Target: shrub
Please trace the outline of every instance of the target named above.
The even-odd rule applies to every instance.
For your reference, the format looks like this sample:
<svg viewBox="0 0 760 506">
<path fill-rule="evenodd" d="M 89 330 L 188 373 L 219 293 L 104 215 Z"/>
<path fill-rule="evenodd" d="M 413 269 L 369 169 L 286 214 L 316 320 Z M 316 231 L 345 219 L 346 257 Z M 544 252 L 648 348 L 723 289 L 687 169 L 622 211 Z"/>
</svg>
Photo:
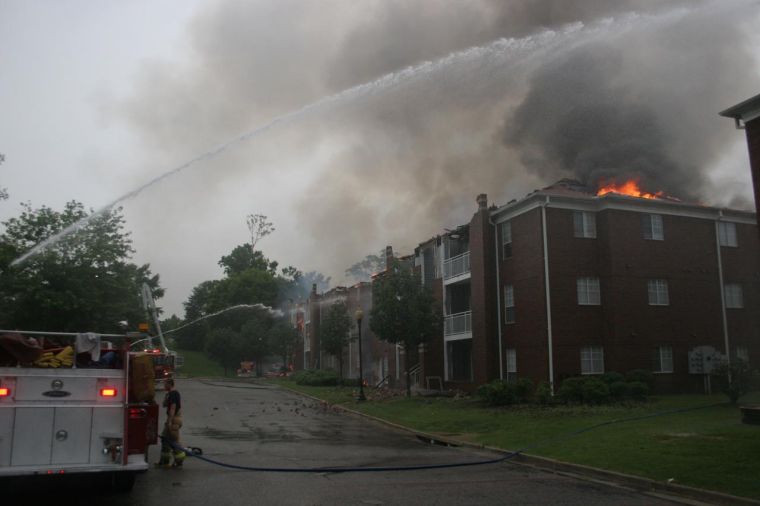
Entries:
<svg viewBox="0 0 760 506">
<path fill-rule="evenodd" d="M 340 383 L 340 379 L 336 371 L 329 369 L 324 370 L 305 370 L 296 372 L 293 376 L 296 384 L 310 386 L 335 386 Z"/>
<path fill-rule="evenodd" d="M 498 406 L 515 404 L 519 401 L 518 397 L 516 384 L 511 383 L 501 380 L 495 380 L 487 384 L 480 386 L 477 391 L 478 396 L 482 398 L 487 404 L 494 406 Z"/>
<path fill-rule="evenodd" d="M 626 372 L 626 381 L 631 382 L 641 382 L 647 385 L 651 391 L 654 386 L 654 376 L 651 371 L 643 369 L 637 369 Z"/>
<path fill-rule="evenodd" d="M 551 392 L 551 388 L 548 382 L 540 382 L 535 391 L 535 398 L 538 403 L 542 405 L 549 405 L 554 402 L 554 398 Z"/>
<path fill-rule="evenodd" d="M 515 384 L 515 391 L 517 399 L 517 402 L 522 403 L 528 402 L 531 398 L 533 394 L 534 386 L 532 381 L 528 378 L 519 378 Z"/>
<path fill-rule="evenodd" d="M 738 399 L 750 391 L 753 372 L 746 360 L 736 359 L 730 363 L 724 362 L 712 371 L 712 375 L 722 377 L 725 381 L 720 390 L 729 397 L 731 404 L 737 404 Z"/>
<path fill-rule="evenodd" d="M 594 377 L 588 377 L 582 385 L 582 398 L 584 403 L 589 404 L 602 404 L 610 401 L 610 391 L 608 386 L 602 379 Z"/>
<path fill-rule="evenodd" d="M 615 400 L 623 400 L 627 398 L 630 394 L 630 388 L 629 384 L 623 381 L 616 381 L 608 385 L 611 398 Z"/>
<path fill-rule="evenodd" d="M 583 385 L 586 379 L 585 377 L 570 377 L 563 380 L 560 388 L 557 394 L 561 401 L 567 403 L 583 403 Z"/>
<path fill-rule="evenodd" d="M 627 383 L 629 394 L 632 399 L 641 401 L 646 400 L 650 390 L 649 386 L 645 383 L 640 381 L 633 381 Z"/>
<path fill-rule="evenodd" d="M 618 382 L 625 382 L 625 377 L 620 373 L 612 371 L 603 374 L 601 378 L 607 385 L 611 385 Z"/>
</svg>

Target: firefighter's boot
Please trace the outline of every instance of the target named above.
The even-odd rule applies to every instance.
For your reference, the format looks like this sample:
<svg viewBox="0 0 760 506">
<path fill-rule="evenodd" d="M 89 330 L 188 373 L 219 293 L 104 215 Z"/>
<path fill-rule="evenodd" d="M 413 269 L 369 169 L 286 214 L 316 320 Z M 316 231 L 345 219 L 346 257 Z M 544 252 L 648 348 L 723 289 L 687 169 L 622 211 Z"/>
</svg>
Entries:
<svg viewBox="0 0 760 506">
<path fill-rule="evenodd" d="M 171 451 L 162 451 L 161 453 L 160 460 L 154 465 L 158 468 L 171 468 L 171 459 L 172 455 Z"/>
<path fill-rule="evenodd" d="M 173 468 L 182 468 L 186 455 L 184 451 L 178 451 L 174 453 L 174 461 L 172 465 Z"/>
</svg>

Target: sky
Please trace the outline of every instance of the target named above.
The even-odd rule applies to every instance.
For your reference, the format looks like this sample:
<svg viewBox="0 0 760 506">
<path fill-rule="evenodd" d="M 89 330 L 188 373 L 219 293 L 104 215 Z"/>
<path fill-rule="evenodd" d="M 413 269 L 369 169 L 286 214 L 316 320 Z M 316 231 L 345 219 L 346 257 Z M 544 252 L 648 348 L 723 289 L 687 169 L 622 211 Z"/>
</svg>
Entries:
<svg viewBox="0 0 760 506">
<path fill-rule="evenodd" d="M 336 283 L 346 282 L 345 268 L 390 244 L 403 255 L 427 238 L 470 220 L 480 192 L 499 205 L 568 176 L 592 186 L 604 179 L 635 178 L 649 191 L 664 191 L 686 201 L 752 210 L 749 165 L 744 135 L 717 113 L 760 92 L 760 2 L 753 0 L 503 0 L 322 0 L 181 0 L 167 1 L 0 0 L 0 154 L 0 188 L 6 188 L 11 198 L 0 202 L 0 221 L 19 214 L 22 201 L 59 208 L 73 199 L 93 208 L 122 205 L 139 263 L 149 263 L 168 291 L 159 305 L 180 316 L 193 285 L 222 276 L 218 258 L 249 240 L 246 215 L 265 214 L 277 229 L 258 244 L 266 255 L 284 265 L 322 272 Z"/>
</svg>

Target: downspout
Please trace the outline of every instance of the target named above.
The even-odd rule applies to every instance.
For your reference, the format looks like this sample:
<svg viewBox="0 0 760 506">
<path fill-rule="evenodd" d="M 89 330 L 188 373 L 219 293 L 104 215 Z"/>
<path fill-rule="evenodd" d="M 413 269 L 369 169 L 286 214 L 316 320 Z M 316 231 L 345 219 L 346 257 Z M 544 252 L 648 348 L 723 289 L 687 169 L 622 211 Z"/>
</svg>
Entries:
<svg viewBox="0 0 760 506">
<path fill-rule="evenodd" d="M 497 332 L 499 355 L 499 361 L 500 379 L 504 380 L 503 361 L 502 338 L 501 302 L 500 297 L 501 290 L 500 281 L 500 273 L 499 266 L 500 260 L 498 238 L 498 231 L 495 224 L 491 219 L 490 212 L 488 220 L 490 225 L 494 227 L 495 262 L 496 266 L 496 280 L 497 302 L 497 315 L 498 323 Z"/>
<path fill-rule="evenodd" d="M 552 396 L 554 393 L 553 349 L 552 320 L 551 304 L 548 251 L 546 217 L 546 208 L 550 201 L 550 197 L 546 195 L 546 201 L 541 205 L 542 225 L 543 247 L 545 284 L 546 300 L 547 326 L 548 358 L 549 362 L 549 382 Z"/>
<path fill-rule="evenodd" d="M 719 224 L 723 214 L 721 210 L 719 210 L 719 215 L 715 222 L 716 243 L 717 251 L 718 270 L 720 290 L 722 317 L 722 322 L 724 338 L 724 343 L 726 354 L 726 359 L 730 367 L 730 362 L 729 339 L 727 323 L 727 316 L 725 300 L 725 291 L 723 275 L 721 250 L 719 230 Z"/>
<path fill-rule="evenodd" d="M 441 276 L 442 288 L 442 312 L 444 316 L 443 346 L 444 358 L 444 380 L 449 381 L 449 369 L 448 342 L 446 341 L 445 326 L 445 319 L 448 315 L 446 310 L 447 304 L 447 292 L 445 280 L 445 271 L 444 267 L 446 259 L 447 245 L 446 241 L 448 236 L 443 236 L 445 237 L 441 240 L 441 244 L 436 246 L 439 252 L 439 258 L 438 265 Z"/>
</svg>

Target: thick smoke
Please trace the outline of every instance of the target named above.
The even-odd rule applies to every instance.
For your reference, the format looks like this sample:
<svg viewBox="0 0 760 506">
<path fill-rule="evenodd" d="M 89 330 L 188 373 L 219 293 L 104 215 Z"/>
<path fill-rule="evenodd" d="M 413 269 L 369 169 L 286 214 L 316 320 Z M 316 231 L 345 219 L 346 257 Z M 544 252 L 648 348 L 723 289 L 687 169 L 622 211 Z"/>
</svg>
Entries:
<svg viewBox="0 0 760 506">
<path fill-rule="evenodd" d="M 305 270 L 319 270 L 339 281 L 346 267 L 389 243 L 402 254 L 439 230 L 469 221 L 478 192 L 500 203 L 567 176 L 593 184 L 601 177 L 635 176 L 650 190 L 664 190 L 678 197 L 717 203 L 704 175 L 736 133 L 716 113 L 757 91 L 744 77 L 752 64 L 746 46 L 748 4 L 645 0 L 526 0 L 512 1 L 384 0 L 317 2 L 289 0 L 243 2 L 221 1 L 199 13 L 188 32 L 187 58 L 183 61 L 146 63 L 133 93 L 117 110 L 143 139 L 150 167 L 169 167 L 231 137 L 323 97 L 398 70 L 502 38 L 520 38 L 579 21 L 592 27 L 598 20 L 634 12 L 644 17 L 625 30 L 604 32 L 587 40 L 581 35 L 536 51 L 534 57 L 515 62 L 504 56 L 464 62 L 296 122 L 174 181 L 178 202 L 169 195 L 133 211 L 136 246 L 169 283 L 181 278 L 184 290 L 214 274 L 196 272 L 194 280 L 152 245 L 164 242 L 204 257 L 193 265 L 214 264 L 218 257 L 245 240 L 243 216 L 252 212 L 266 213 L 279 229 L 263 246 L 267 255 Z M 158 213 L 165 222 L 185 224 L 139 237 Z M 674 8 L 689 9 L 668 22 L 660 19 Z M 156 175 L 137 172 L 135 182 Z"/>
</svg>

